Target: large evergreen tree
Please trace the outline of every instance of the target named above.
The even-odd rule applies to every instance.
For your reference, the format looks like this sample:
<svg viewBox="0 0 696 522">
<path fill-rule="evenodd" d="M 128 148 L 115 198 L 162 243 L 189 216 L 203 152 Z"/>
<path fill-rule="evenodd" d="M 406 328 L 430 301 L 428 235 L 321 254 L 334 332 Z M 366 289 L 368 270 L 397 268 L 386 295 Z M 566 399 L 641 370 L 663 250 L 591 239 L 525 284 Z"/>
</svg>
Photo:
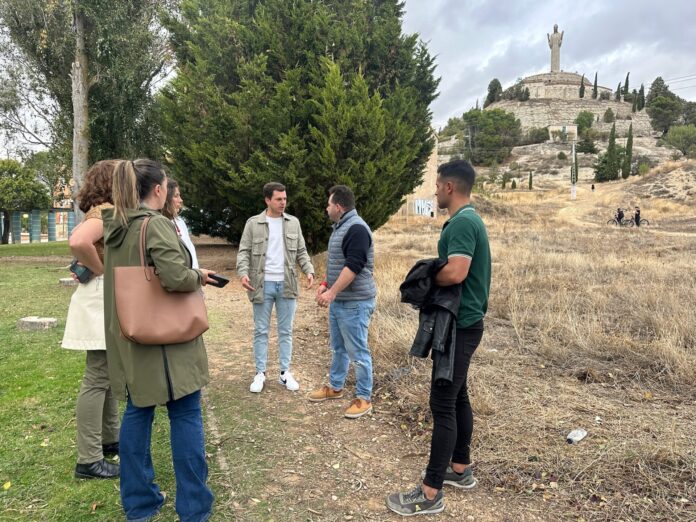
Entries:
<svg viewBox="0 0 696 522">
<path fill-rule="evenodd" d="M 675 99 L 678 97 L 668 89 L 669 88 L 661 77 L 657 77 L 653 82 L 650 87 L 648 94 L 645 100 L 645 106 L 649 106 L 659 97 L 663 97 Z"/>
<path fill-rule="evenodd" d="M 489 105 L 498 101 L 502 98 L 503 92 L 502 86 L 500 82 L 496 77 L 488 84 L 488 90 L 486 99 L 485 99 L 483 107 L 485 108 Z"/>
<path fill-rule="evenodd" d="M 667 133 L 670 127 L 676 123 L 682 114 L 682 105 L 679 99 L 675 97 L 659 96 L 651 101 L 647 108 L 648 115 L 649 115 L 651 124 L 654 130 L 659 131 L 663 133 Z"/>
<path fill-rule="evenodd" d="M 579 98 L 584 98 L 585 92 L 585 82 L 584 75 L 583 73 L 581 80 L 579 90 Z"/>
<path fill-rule="evenodd" d="M 160 100 L 162 130 L 172 174 L 178 179 L 190 208 L 188 214 L 194 230 L 238 241 L 246 219 L 263 208 L 262 184 L 275 179 L 288 186 L 289 212 L 300 218 L 309 248 L 315 252 L 325 247 L 331 229 L 324 212 L 328 187 L 339 182 L 351 186 L 356 194 L 358 210 L 374 229 L 381 225 L 401 206 L 403 198 L 421 182 L 424 166 L 434 146 L 429 106 L 435 97 L 439 80 L 434 77 L 434 61 L 416 35 L 402 34 L 403 4 L 397 0 L 362 2 L 296 0 L 290 4 L 284 0 L 249 1 L 237 0 L 190 0 L 182 4 L 181 12 L 166 21 L 178 64 L 177 75 L 163 91 Z"/>
</svg>

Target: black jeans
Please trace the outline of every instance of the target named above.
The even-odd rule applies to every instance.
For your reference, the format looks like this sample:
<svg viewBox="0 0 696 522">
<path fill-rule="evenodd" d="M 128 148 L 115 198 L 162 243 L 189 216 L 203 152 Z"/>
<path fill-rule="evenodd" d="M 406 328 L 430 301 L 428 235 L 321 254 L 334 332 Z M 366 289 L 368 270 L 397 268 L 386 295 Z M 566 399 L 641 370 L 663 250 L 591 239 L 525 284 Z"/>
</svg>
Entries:
<svg viewBox="0 0 696 522">
<path fill-rule="evenodd" d="M 482 338 L 483 332 L 483 319 L 468 328 L 457 330 L 453 380 L 451 384 L 443 386 L 431 382 L 430 406 L 433 417 L 433 431 L 430 458 L 426 471 L 425 485 L 441 490 L 448 463 L 453 462 L 463 464 L 470 464 L 470 447 L 473 429 L 473 415 L 467 391 L 467 378 L 470 361 Z"/>
</svg>

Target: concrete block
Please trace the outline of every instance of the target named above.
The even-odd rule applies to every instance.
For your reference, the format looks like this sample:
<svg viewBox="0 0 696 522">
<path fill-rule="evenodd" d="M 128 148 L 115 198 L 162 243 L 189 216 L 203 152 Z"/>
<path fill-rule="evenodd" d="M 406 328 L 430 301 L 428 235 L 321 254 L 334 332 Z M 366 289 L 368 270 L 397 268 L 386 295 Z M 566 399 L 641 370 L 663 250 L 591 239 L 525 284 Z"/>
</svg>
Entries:
<svg viewBox="0 0 696 522">
<path fill-rule="evenodd" d="M 57 326 L 57 319 L 53 318 L 34 316 L 30 316 L 23 318 L 19 319 L 18 324 L 18 329 L 28 331 L 47 330 L 53 328 Z"/>
</svg>

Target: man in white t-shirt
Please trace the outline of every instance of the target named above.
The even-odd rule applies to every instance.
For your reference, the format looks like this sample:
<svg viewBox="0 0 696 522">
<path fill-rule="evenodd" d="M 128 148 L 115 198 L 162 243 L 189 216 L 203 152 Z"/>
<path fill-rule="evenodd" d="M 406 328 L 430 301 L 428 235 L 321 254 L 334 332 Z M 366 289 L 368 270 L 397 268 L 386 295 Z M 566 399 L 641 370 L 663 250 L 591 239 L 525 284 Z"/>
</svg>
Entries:
<svg viewBox="0 0 696 522">
<path fill-rule="evenodd" d="M 280 366 L 279 382 L 291 391 L 298 391 L 299 384 L 290 371 L 292 352 L 292 327 L 299 291 L 296 269 L 297 264 L 307 277 L 307 289 L 312 287 L 314 279 L 314 269 L 303 238 L 299 220 L 285 212 L 287 201 L 286 189 L 282 184 L 274 182 L 265 184 L 263 191 L 266 206 L 265 210 L 247 221 L 240 241 L 237 259 L 237 272 L 253 306 L 254 322 L 253 345 L 256 369 L 256 373 L 249 391 L 256 393 L 261 392 L 264 386 L 268 348 L 268 341 L 271 315 L 274 304 L 276 309 Z"/>
</svg>

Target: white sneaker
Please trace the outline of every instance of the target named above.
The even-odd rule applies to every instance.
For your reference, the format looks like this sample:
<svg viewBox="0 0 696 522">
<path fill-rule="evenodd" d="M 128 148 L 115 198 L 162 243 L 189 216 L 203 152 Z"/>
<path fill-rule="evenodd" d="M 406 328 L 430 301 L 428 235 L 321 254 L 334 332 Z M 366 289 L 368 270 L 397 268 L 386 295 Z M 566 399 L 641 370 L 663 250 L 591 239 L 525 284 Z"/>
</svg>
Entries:
<svg viewBox="0 0 696 522">
<path fill-rule="evenodd" d="M 258 372 L 254 378 L 253 382 L 250 386 L 250 392 L 255 393 L 260 393 L 264 386 L 266 375 L 262 372 Z"/>
<path fill-rule="evenodd" d="M 281 375 L 279 379 L 279 383 L 285 386 L 287 390 L 292 391 L 296 391 L 300 388 L 299 384 L 294 377 L 290 371 L 286 371 L 285 373 Z"/>
</svg>

